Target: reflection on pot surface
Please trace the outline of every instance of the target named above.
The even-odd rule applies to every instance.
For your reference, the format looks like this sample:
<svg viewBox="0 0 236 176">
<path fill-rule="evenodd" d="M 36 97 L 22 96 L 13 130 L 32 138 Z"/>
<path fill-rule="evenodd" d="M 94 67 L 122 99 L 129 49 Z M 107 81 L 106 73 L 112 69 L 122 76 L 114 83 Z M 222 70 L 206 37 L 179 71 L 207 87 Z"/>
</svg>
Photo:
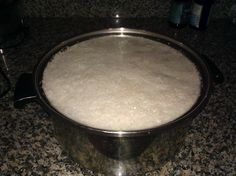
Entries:
<svg viewBox="0 0 236 176">
<path fill-rule="evenodd" d="M 179 124 L 175 127 L 161 131 L 156 136 L 151 136 L 131 137 L 129 140 L 129 137 L 123 138 L 100 136 L 93 134 L 89 134 L 79 128 L 75 125 L 71 125 L 71 123 L 66 120 L 55 117 L 53 120 L 55 127 L 56 135 L 65 150 L 74 160 L 79 162 L 82 166 L 90 169 L 96 172 L 108 175 L 115 175 L 119 176 L 123 175 L 142 174 L 162 167 L 167 161 L 171 160 L 180 149 L 184 142 L 186 133 L 188 130 L 192 120 L 185 120 L 184 124 Z"/>
</svg>

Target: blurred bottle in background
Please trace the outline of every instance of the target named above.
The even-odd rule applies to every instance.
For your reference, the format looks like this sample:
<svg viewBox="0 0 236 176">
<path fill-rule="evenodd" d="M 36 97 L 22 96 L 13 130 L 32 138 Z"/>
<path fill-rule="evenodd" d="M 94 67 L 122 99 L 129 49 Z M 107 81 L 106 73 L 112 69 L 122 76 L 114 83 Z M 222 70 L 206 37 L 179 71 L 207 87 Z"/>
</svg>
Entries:
<svg viewBox="0 0 236 176">
<path fill-rule="evenodd" d="M 191 0 L 172 0 L 170 12 L 169 18 L 169 22 L 170 26 L 177 28 L 181 28 L 187 25 L 190 12 L 191 8 Z"/>
<path fill-rule="evenodd" d="M 196 29 L 203 30 L 207 28 L 209 22 L 209 18 L 210 12 L 212 5 L 214 2 L 214 0 L 193 0 L 191 11 L 190 19 L 189 20 L 190 26 Z"/>
</svg>

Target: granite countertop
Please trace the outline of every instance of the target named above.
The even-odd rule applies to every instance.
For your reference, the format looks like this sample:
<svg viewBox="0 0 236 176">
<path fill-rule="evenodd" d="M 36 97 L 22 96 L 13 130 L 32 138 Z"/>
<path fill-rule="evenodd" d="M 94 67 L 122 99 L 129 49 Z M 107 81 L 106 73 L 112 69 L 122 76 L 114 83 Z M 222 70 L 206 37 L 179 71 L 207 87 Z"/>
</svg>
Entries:
<svg viewBox="0 0 236 176">
<path fill-rule="evenodd" d="M 31 72 L 37 62 L 43 55 L 47 51 L 58 43 L 73 36 L 83 33 L 100 29 L 123 26 L 131 28 L 144 29 L 167 35 L 185 43 L 200 53 L 208 56 L 219 68 L 223 73 L 225 77 L 225 82 L 214 86 L 214 91 L 208 104 L 199 116 L 196 117 L 186 138 L 184 146 L 174 159 L 168 162 L 160 169 L 146 174 L 151 176 L 154 175 L 236 175 L 236 87 L 236 26 L 225 20 L 221 20 L 211 21 L 207 31 L 197 31 L 188 27 L 178 30 L 169 27 L 165 19 L 157 19 L 153 18 L 145 19 L 122 19 L 117 20 L 105 19 L 88 19 L 78 18 L 74 19 L 70 18 L 65 19 L 57 18 L 51 19 L 45 18 L 43 19 L 26 19 L 26 23 L 29 27 L 29 34 L 21 44 L 13 48 L 5 49 L 5 53 L 10 70 L 10 77 L 13 87 L 12 89 L 4 98 L 0 99 L 0 175 L 92 175 L 93 173 L 74 162 L 65 154 L 54 135 L 54 129 L 50 118 L 40 106 L 36 103 L 29 104 L 23 109 L 15 109 L 13 106 L 13 94 L 14 86 L 19 75 L 25 72 Z"/>
</svg>

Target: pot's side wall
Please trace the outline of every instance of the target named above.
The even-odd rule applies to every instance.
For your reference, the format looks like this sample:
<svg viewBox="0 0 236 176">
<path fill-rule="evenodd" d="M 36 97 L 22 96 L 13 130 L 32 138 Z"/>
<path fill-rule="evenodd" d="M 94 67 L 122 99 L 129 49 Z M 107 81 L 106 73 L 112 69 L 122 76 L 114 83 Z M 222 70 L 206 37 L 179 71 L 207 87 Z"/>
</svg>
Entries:
<svg viewBox="0 0 236 176">
<path fill-rule="evenodd" d="M 174 158 L 175 154 L 180 150 L 184 143 L 186 133 L 190 126 L 192 119 L 188 119 L 169 129 L 160 131 L 155 137 L 149 136 L 126 138 L 106 137 L 88 134 L 69 121 L 58 117 L 53 117 L 56 135 L 59 141 L 62 145 L 67 153 L 76 161 L 83 166 L 96 172 L 112 175 L 117 175 L 117 173 L 126 174 L 128 175 L 132 173 L 142 173 L 159 168 L 168 161 Z M 140 146 L 143 140 L 144 144 L 142 149 Z M 96 138 L 96 142 L 92 141 Z M 113 147 L 110 145 L 114 144 Z M 120 159 L 118 159 L 120 155 Z"/>
</svg>

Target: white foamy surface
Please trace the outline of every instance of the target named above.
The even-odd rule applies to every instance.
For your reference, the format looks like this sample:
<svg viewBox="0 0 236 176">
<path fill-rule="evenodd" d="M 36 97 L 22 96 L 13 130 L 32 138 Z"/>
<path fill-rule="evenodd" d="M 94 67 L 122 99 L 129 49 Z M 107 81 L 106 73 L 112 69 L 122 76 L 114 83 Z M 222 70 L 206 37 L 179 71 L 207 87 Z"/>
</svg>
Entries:
<svg viewBox="0 0 236 176">
<path fill-rule="evenodd" d="M 53 60 L 49 62 L 44 72 L 43 79 L 43 89 L 48 99 L 57 110 L 71 119 L 85 125 L 92 127 L 109 130 L 134 130 L 150 128 L 166 123 L 175 119 L 182 115 L 191 108 L 199 96 L 201 83 L 199 74 L 193 63 L 189 61 L 186 57 L 176 50 L 166 45 L 147 39 L 139 37 L 122 37 L 107 36 L 85 41 L 68 48 L 68 49 L 55 55 Z"/>
</svg>

